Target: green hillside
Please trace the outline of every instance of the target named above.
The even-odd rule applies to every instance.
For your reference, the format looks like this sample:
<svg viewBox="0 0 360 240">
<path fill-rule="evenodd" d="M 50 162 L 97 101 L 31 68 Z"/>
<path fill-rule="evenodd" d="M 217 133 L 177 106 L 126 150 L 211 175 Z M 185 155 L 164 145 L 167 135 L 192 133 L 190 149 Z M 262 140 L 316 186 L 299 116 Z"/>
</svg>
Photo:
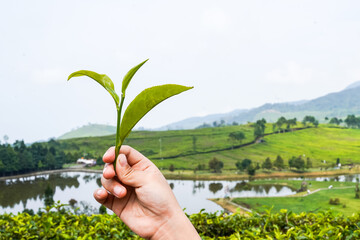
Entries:
<svg viewBox="0 0 360 240">
<path fill-rule="evenodd" d="M 302 129 L 297 131 L 281 133 L 272 133 L 272 129 L 271 125 L 267 125 L 266 132 L 268 135 L 264 137 L 265 142 L 259 143 L 252 143 L 254 139 L 253 134 L 253 127 L 249 124 L 245 125 L 221 127 L 217 128 L 209 128 L 192 130 L 160 131 L 155 132 L 149 131 L 134 131 L 128 138 L 125 143 L 137 149 L 152 160 L 160 167 L 167 168 L 170 164 L 174 164 L 175 168 L 189 169 L 193 169 L 199 164 L 204 164 L 207 166 L 209 160 L 215 157 L 224 162 L 224 169 L 234 169 L 236 161 L 248 158 L 255 162 L 263 162 L 267 156 L 273 161 L 277 155 L 281 155 L 287 164 L 288 159 L 292 157 L 301 155 L 312 160 L 314 167 L 329 166 L 322 163 L 323 159 L 331 166 L 339 157 L 342 164 L 351 163 L 360 163 L 360 129 L 335 128 L 328 125 L 321 125 L 317 128 L 310 128 Z M 64 140 L 59 141 L 59 147 L 67 152 L 78 153 L 87 153 L 95 156 L 102 156 L 109 146 L 114 145 L 115 135 L 110 136 L 81 138 Z M 228 137 L 230 132 L 243 131 L 246 137 L 242 142 L 233 143 Z M 250 144 L 246 146 L 239 145 Z"/>
<path fill-rule="evenodd" d="M 58 139 L 65 139 L 76 138 L 94 136 L 104 136 L 114 134 L 116 131 L 116 127 L 114 126 L 98 124 L 89 124 L 68 132 L 59 137 Z"/>
</svg>

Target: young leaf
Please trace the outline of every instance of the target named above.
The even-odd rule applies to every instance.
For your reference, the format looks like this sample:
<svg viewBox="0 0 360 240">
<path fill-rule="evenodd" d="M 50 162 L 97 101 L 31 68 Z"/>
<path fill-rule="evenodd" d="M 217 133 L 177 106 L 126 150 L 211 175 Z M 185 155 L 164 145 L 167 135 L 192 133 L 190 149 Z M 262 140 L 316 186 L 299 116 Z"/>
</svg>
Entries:
<svg viewBox="0 0 360 240">
<path fill-rule="evenodd" d="M 124 77 L 122 83 L 122 95 L 124 98 L 126 89 L 127 88 L 132 78 L 138 70 L 144 63 L 148 61 L 148 59 L 146 60 L 129 70 L 127 74 Z"/>
<path fill-rule="evenodd" d="M 73 77 L 87 76 L 93 79 L 99 83 L 101 85 L 110 93 L 114 100 L 117 107 L 119 106 L 119 96 L 116 94 L 113 82 L 112 81 L 107 75 L 103 74 L 99 74 L 95 72 L 86 70 L 80 70 L 69 75 L 68 80 L 69 80 Z"/>
<path fill-rule="evenodd" d="M 126 110 L 123 117 L 120 128 L 120 141 L 123 142 L 126 137 L 127 137 L 131 130 L 142 117 L 153 108 L 161 102 L 172 96 L 173 96 L 190 89 L 194 87 L 189 87 L 173 84 L 164 84 L 166 85 L 157 86 L 146 89 L 139 94 L 129 105 Z"/>
</svg>

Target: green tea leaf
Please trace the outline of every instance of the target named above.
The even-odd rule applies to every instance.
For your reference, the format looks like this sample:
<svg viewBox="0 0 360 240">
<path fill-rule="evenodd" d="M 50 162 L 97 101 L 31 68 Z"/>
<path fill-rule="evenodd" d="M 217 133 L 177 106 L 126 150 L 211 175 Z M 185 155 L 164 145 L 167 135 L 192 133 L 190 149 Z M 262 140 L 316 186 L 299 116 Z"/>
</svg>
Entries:
<svg viewBox="0 0 360 240">
<path fill-rule="evenodd" d="M 113 98 L 117 107 L 119 106 L 119 96 L 116 94 L 113 82 L 112 81 L 107 75 L 103 74 L 99 74 L 95 72 L 86 70 L 80 70 L 69 75 L 68 80 L 69 80 L 73 77 L 87 76 L 95 80 L 107 90 Z"/>
<path fill-rule="evenodd" d="M 126 137 L 127 137 L 131 130 L 142 117 L 153 108 L 160 103 L 170 97 L 190 89 L 194 87 L 189 87 L 173 84 L 164 84 L 166 85 L 157 86 L 146 89 L 139 94 L 129 105 L 126 110 L 123 117 L 120 128 L 120 139 L 122 143 Z"/>
<path fill-rule="evenodd" d="M 146 60 L 129 70 L 128 72 L 124 77 L 122 83 L 122 94 L 123 98 L 125 96 L 125 92 L 132 78 L 138 70 L 144 63 L 148 61 L 148 59 Z"/>
</svg>

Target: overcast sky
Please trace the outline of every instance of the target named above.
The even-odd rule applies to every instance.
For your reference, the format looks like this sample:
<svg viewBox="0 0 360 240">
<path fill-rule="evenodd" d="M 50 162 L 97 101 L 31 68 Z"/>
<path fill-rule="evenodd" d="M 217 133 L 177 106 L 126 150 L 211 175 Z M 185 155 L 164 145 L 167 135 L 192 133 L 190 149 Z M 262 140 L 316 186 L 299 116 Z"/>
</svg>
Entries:
<svg viewBox="0 0 360 240">
<path fill-rule="evenodd" d="M 70 130 L 88 123 L 116 124 L 116 110 L 111 96 L 93 80 L 84 77 L 66 81 L 68 75 L 74 71 L 85 69 L 107 74 L 114 82 L 117 89 L 121 90 L 121 80 L 128 70 L 145 59 L 151 58 L 134 77 L 128 89 L 126 105 L 143 89 L 154 85 L 173 83 L 196 87 L 195 88 L 162 103 L 138 123 L 137 127 L 155 128 L 190 117 L 256 107 L 262 104 L 315 98 L 331 92 L 335 92 L 360 79 L 360 1 L 256 1 L 216 1 L 206 0 L 202 1 L 138 0 L 90 1 L 15 0 L 0 2 L 0 141 L 6 133 L 12 142 L 19 138 L 28 142 L 57 137 Z"/>
</svg>

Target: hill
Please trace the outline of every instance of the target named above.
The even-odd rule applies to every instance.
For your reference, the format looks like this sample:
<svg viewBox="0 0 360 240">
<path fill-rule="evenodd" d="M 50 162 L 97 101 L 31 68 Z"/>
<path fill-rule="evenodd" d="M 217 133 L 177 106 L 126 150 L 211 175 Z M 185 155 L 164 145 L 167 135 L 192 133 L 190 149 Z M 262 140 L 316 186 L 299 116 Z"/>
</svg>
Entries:
<svg viewBox="0 0 360 240">
<path fill-rule="evenodd" d="M 244 123 L 253 122 L 264 117 L 269 122 L 275 122 L 279 117 L 283 116 L 287 118 L 296 118 L 301 121 L 303 117 L 307 115 L 311 115 L 323 122 L 325 117 L 338 117 L 343 118 L 350 114 L 354 114 L 356 115 L 360 114 L 360 82 L 355 82 L 340 92 L 332 93 L 326 95 L 312 100 L 306 101 L 306 100 L 294 102 L 280 103 L 272 104 L 268 103 L 259 107 L 247 110 L 236 110 L 227 114 L 215 115 L 217 114 L 196 118 L 191 118 L 164 126 L 160 129 L 188 129 L 195 128 L 205 123 L 212 124 L 213 121 L 218 121 L 223 120 L 227 123 L 231 124 L 233 122 Z"/>
<path fill-rule="evenodd" d="M 261 163 L 269 156 L 273 162 L 277 155 L 281 155 L 286 165 L 289 158 L 293 156 L 298 156 L 309 157 L 312 161 L 314 166 L 319 167 L 323 166 L 327 167 L 335 163 L 337 158 L 341 158 L 341 163 L 360 163 L 359 151 L 360 133 L 360 129 L 353 129 L 337 128 L 327 125 L 321 125 L 317 128 L 308 128 L 278 134 L 272 132 L 271 124 L 267 125 L 266 130 L 267 136 L 264 137 L 265 142 L 253 144 L 253 127 L 249 124 L 244 125 L 190 130 L 164 131 L 136 131 L 131 133 L 125 143 L 137 149 L 156 163 L 155 164 L 161 168 L 168 168 L 170 164 L 174 164 L 175 168 L 184 169 L 193 169 L 199 164 L 204 164 L 207 168 L 209 160 L 215 157 L 224 162 L 225 169 L 234 169 L 236 161 L 249 157 L 252 161 Z M 97 157 L 102 156 L 109 146 L 114 145 L 115 139 L 115 135 L 110 136 L 79 138 L 58 141 L 59 147 L 67 152 L 78 153 L 82 154 L 87 153 Z M 245 139 L 241 142 L 234 142 L 229 140 L 229 134 L 236 131 L 242 131 L 245 135 Z M 321 162 L 326 159 L 327 165 Z M 302 127 L 300 123 L 297 127 Z"/>
<path fill-rule="evenodd" d="M 116 133 L 116 127 L 114 126 L 98 124 L 89 124 L 68 132 L 57 138 L 60 139 L 64 139 L 77 138 L 84 137 L 97 136 L 101 136 L 110 135 Z"/>
</svg>

